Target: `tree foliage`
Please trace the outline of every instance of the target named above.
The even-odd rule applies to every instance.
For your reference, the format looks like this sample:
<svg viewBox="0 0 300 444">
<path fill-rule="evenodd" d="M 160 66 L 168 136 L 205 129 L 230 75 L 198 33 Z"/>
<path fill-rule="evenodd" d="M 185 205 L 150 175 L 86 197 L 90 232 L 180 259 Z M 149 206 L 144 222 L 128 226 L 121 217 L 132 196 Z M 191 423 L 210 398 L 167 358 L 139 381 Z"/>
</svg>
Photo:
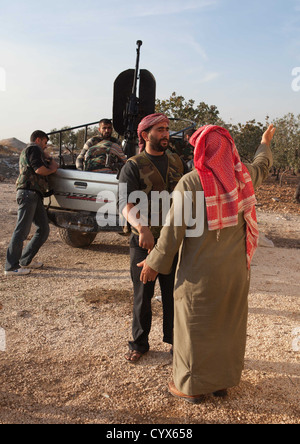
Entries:
<svg viewBox="0 0 300 444">
<path fill-rule="evenodd" d="M 261 122 L 258 122 L 254 119 L 243 124 L 239 123 L 236 125 L 229 124 L 225 124 L 224 128 L 228 129 L 234 140 L 242 161 L 245 162 L 252 162 L 256 151 L 260 144 L 262 136 L 267 127 L 266 124 L 262 124 Z"/>
<path fill-rule="evenodd" d="M 273 145 L 272 149 L 274 157 L 274 167 L 278 169 L 291 169 L 297 172 L 300 170 L 300 115 L 296 116 L 290 113 L 273 121 L 276 130 L 273 141 Z"/>
<path fill-rule="evenodd" d="M 160 112 L 165 114 L 170 118 L 174 118 L 178 119 L 182 118 L 190 120 L 196 123 L 197 127 L 199 127 L 208 124 L 221 124 L 221 120 L 219 116 L 219 112 L 216 106 L 210 106 L 203 102 L 201 102 L 195 106 L 195 102 L 193 99 L 187 100 L 182 96 L 177 96 L 175 91 L 173 92 L 169 99 L 163 100 L 156 99 L 156 112 Z"/>
<path fill-rule="evenodd" d="M 217 125 L 225 127 L 230 133 L 235 141 L 237 147 L 243 162 L 251 162 L 257 149 L 260 144 L 262 135 L 269 125 L 269 118 L 267 115 L 265 123 L 258 122 L 254 119 L 243 123 L 234 124 L 224 122 L 220 116 L 217 106 L 208 104 L 201 102 L 197 105 L 194 99 L 186 100 L 184 97 L 173 92 L 169 99 L 161 100 L 156 100 L 156 112 L 160 112 L 164 113 L 171 118 L 182 118 L 191 120 L 196 123 L 197 128 L 204 125 L 209 124 Z M 274 160 L 274 167 L 277 171 L 290 169 L 296 172 L 300 171 L 300 115 L 296 116 L 290 113 L 281 118 L 276 119 L 272 122 L 276 128 L 274 139 L 272 143 L 272 149 Z"/>
<path fill-rule="evenodd" d="M 220 116 L 217 106 L 213 105 L 209 105 L 204 102 L 197 103 L 192 99 L 186 100 L 182 95 L 178 95 L 174 91 L 168 99 L 160 100 L 156 99 L 156 112 L 160 112 L 165 114 L 172 119 L 185 119 L 194 122 L 197 128 L 209 124 L 217 125 L 225 127 L 230 133 L 234 139 L 243 162 L 251 162 L 258 147 L 263 133 L 270 124 L 268 115 L 264 123 L 258 122 L 254 119 L 243 123 L 234 124 L 224 122 Z M 296 116 L 290 113 L 281 118 L 277 118 L 272 122 L 275 126 L 276 130 L 272 145 L 272 149 L 274 160 L 274 168 L 278 171 L 283 171 L 289 169 L 295 172 L 300 172 L 300 115 Z M 85 141 L 85 132 L 82 128 L 77 131 L 67 131 L 62 133 L 62 147 L 75 157 L 76 153 L 82 149 Z M 97 127 L 93 127 L 88 129 L 87 139 L 97 134 Z M 49 138 L 54 145 L 59 146 L 59 135 L 55 134 Z M 176 130 L 182 129 L 182 123 L 177 126 L 173 124 L 171 129 Z M 61 129 L 67 129 L 71 127 L 65 127 Z M 50 132 L 58 130 L 55 129 Z"/>
<path fill-rule="evenodd" d="M 76 147 L 77 137 L 76 133 L 73 131 L 65 131 L 61 133 L 61 143 L 62 147 L 72 153 Z M 57 132 L 57 134 L 50 135 L 50 141 L 53 145 L 58 146 L 60 146 L 60 136 Z M 71 127 L 67 126 L 66 126 L 62 128 L 61 127 L 61 131 L 66 130 Z M 51 130 L 51 132 L 60 131 L 55 128 L 56 129 Z"/>
<path fill-rule="evenodd" d="M 77 156 L 83 147 L 85 143 L 85 129 L 79 129 L 76 131 L 73 130 L 65 131 L 72 127 L 66 126 L 59 130 L 55 128 L 49 132 L 54 132 L 63 131 L 60 137 L 60 133 L 53 134 L 49 136 L 51 142 L 54 146 L 59 147 L 61 142 L 62 149 L 69 152 L 74 162 Z M 87 139 L 97 134 L 97 126 L 92 128 L 88 128 Z M 61 141 L 59 140 L 61 136 Z"/>
</svg>

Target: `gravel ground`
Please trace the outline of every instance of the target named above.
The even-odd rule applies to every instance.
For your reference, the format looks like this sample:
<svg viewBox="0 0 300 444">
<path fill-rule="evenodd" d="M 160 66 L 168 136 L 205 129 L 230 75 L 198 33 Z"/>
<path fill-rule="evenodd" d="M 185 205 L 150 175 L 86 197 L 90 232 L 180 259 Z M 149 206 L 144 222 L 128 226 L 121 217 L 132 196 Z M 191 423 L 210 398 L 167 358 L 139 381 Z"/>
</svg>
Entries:
<svg viewBox="0 0 300 444">
<path fill-rule="evenodd" d="M 274 248 L 259 248 L 254 258 L 251 289 L 249 297 L 249 326 L 245 368 L 240 385 L 229 390 L 227 399 L 218 399 L 208 395 L 201 405 L 190 405 L 174 398 L 168 393 L 167 384 L 172 376 L 172 362 L 168 345 L 162 343 L 162 317 L 161 302 L 153 300 L 154 315 L 151 336 L 151 351 L 135 366 L 123 360 L 131 334 L 132 288 L 129 273 L 128 239 L 115 234 L 100 234 L 89 249 L 77 250 L 62 244 L 56 228 L 52 227 L 50 238 L 37 256 L 46 266 L 24 278 L 8 278 L 0 274 L 0 333 L 6 336 L 6 346 L 0 352 L 0 424 L 7 424 L 72 424 L 238 424 L 300 424 L 299 395 L 300 368 L 299 363 L 300 339 L 299 300 L 300 288 L 299 278 L 300 260 L 299 237 L 300 215 L 258 212 L 261 230 L 276 244 Z M 3 182 L 0 186 L 0 261 L 3 269 L 6 250 L 16 221 L 16 210 L 14 184 Z"/>
</svg>

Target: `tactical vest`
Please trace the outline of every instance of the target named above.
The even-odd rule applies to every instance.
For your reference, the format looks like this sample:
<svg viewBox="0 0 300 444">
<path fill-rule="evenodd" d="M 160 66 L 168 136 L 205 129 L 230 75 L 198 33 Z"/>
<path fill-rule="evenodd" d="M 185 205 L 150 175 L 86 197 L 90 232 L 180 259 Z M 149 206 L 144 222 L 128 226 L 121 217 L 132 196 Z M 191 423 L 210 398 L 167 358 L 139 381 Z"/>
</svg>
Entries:
<svg viewBox="0 0 300 444">
<path fill-rule="evenodd" d="M 144 151 L 140 154 L 130 158 L 128 161 L 134 162 L 138 167 L 140 175 L 140 190 L 145 192 L 148 198 L 148 214 L 149 218 L 148 223 L 150 229 L 153 235 L 156 239 L 160 236 L 160 232 L 165 221 L 162 221 L 162 208 L 160 208 L 159 220 L 160 222 L 159 226 L 151 226 L 151 192 L 154 191 L 160 192 L 165 191 L 172 193 L 184 172 L 183 164 L 180 158 L 177 154 L 169 152 L 166 153 L 168 160 L 168 167 L 166 179 L 166 182 L 154 164 L 149 158 Z M 133 226 L 132 230 L 134 234 L 139 234 Z"/>
<path fill-rule="evenodd" d="M 44 196 L 48 189 L 48 180 L 46 176 L 42 176 L 35 173 L 28 160 L 27 154 L 29 149 L 33 145 L 29 145 L 21 153 L 19 161 L 19 165 L 20 173 L 16 183 L 17 190 L 21 189 L 25 189 L 38 192 L 42 196 Z M 41 150 L 38 146 L 36 147 Z"/>
</svg>

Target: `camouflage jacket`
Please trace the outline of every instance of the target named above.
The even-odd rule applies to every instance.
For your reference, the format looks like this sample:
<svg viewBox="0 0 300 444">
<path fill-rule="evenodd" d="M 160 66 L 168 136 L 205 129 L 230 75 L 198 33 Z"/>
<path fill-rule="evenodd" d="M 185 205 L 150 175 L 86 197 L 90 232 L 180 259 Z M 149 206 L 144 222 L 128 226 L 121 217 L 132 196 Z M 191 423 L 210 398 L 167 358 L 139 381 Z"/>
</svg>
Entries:
<svg viewBox="0 0 300 444">
<path fill-rule="evenodd" d="M 17 190 L 22 189 L 26 189 L 38 192 L 40 195 L 44 196 L 48 189 L 48 181 L 47 177 L 36 174 L 30 163 L 28 159 L 28 151 L 32 146 L 36 146 L 41 151 L 42 159 L 47 166 L 47 161 L 41 149 L 36 145 L 31 144 L 26 147 L 21 153 L 19 161 L 19 165 L 20 173 L 16 183 Z"/>
<path fill-rule="evenodd" d="M 89 139 L 85 144 L 81 152 L 77 158 L 76 161 L 76 167 L 79 171 L 84 169 L 84 160 L 87 153 L 89 149 L 97 145 L 104 140 L 102 136 L 98 135 L 100 136 L 95 136 Z M 109 141 L 115 144 L 119 144 L 118 140 L 114 137 L 111 137 Z"/>
<path fill-rule="evenodd" d="M 102 140 L 95 146 L 90 147 L 86 153 L 85 158 L 84 167 L 85 171 L 103 172 L 110 173 L 115 173 L 119 171 L 125 163 L 127 159 L 119 145 L 110 141 Z"/>
</svg>

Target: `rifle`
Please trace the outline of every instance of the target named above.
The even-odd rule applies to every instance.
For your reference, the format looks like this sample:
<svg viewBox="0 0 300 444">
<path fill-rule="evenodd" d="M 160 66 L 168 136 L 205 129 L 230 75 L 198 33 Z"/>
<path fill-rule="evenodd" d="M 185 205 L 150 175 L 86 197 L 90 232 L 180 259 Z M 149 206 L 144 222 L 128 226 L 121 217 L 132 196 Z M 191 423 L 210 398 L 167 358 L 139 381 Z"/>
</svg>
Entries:
<svg viewBox="0 0 300 444">
<path fill-rule="evenodd" d="M 155 107 L 155 96 L 156 84 L 155 79 L 149 71 L 143 69 L 139 70 L 141 40 L 137 40 L 137 53 L 135 70 L 130 69 L 121 73 L 115 81 L 114 86 L 113 120 L 114 128 L 119 134 L 124 136 L 123 147 L 124 152 L 129 158 L 135 155 L 137 151 L 137 128 L 139 123 L 146 115 L 154 113 Z M 139 97 L 137 97 L 137 87 L 139 79 Z"/>
</svg>

